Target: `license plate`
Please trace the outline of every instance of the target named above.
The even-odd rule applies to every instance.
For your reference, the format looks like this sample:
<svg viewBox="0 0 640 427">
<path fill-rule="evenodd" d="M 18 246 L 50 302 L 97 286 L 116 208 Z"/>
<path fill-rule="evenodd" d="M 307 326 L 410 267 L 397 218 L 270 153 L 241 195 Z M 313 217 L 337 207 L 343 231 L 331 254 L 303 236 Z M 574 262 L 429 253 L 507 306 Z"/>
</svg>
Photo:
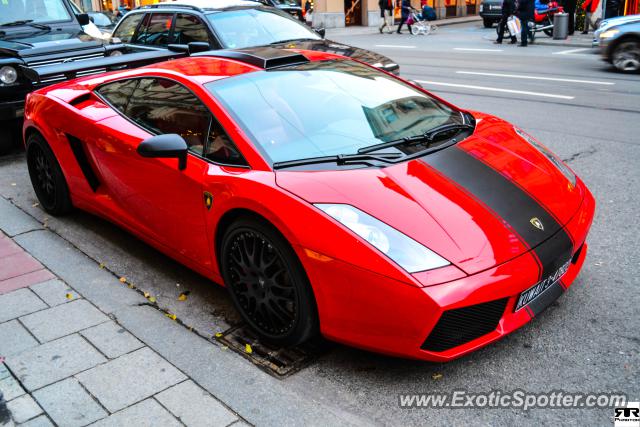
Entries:
<svg viewBox="0 0 640 427">
<path fill-rule="evenodd" d="M 537 283 L 528 289 L 522 292 L 519 296 L 515 311 L 517 311 L 526 306 L 541 296 L 546 291 L 559 281 L 569 269 L 571 261 L 570 260 L 565 263 L 553 274 Z"/>
</svg>

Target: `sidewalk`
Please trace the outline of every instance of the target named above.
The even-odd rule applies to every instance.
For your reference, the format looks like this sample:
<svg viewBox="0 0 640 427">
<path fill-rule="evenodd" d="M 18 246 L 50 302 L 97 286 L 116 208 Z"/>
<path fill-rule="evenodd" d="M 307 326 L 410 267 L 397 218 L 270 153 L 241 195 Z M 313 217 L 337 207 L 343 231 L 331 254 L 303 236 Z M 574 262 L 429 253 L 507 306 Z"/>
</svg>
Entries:
<svg viewBox="0 0 640 427">
<path fill-rule="evenodd" d="M 330 39 L 331 37 L 340 36 L 358 35 L 379 34 L 378 26 L 369 27 L 363 26 L 349 26 L 351 27 L 337 28 L 330 28 L 326 29 L 326 37 Z M 473 15 L 475 16 L 460 17 L 441 19 L 430 22 L 438 26 L 438 27 L 442 27 L 450 25 L 461 24 L 472 22 L 481 22 L 482 20 L 479 16 Z"/>
<path fill-rule="evenodd" d="M 54 233 L 0 196 L 0 426 L 140 426 L 190 426 L 295 425 L 303 423 L 313 425 L 364 424 L 357 417 L 342 413 L 287 390 L 282 382 L 268 375 L 217 343 L 198 336 L 159 310 L 125 281 L 120 280 Z"/>
<path fill-rule="evenodd" d="M 556 40 L 541 33 L 536 36 L 535 43 L 536 44 L 548 46 L 569 47 L 582 48 L 591 48 L 593 39 L 593 33 L 586 34 L 582 34 L 579 32 L 575 32 L 574 35 L 570 36 L 565 40 Z"/>
</svg>

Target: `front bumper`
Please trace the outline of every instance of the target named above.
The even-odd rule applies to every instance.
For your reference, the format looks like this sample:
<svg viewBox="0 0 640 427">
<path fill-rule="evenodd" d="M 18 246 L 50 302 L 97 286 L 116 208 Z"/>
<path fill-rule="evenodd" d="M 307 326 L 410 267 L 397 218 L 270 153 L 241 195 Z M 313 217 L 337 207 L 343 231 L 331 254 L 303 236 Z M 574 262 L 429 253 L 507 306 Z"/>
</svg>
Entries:
<svg viewBox="0 0 640 427">
<path fill-rule="evenodd" d="M 25 102 L 23 99 L 19 101 L 12 101 L 0 102 L 0 121 L 7 121 L 19 119 L 23 119 Z"/>
<path fill-rule="evenodd" d="M 311 278 L 317 302 L 322 334 L 327 338 L 353 346 L 390 355 L 433 361 L 450 361 L 489 344 L 512 332 L 532 320 L 535 316 L 532 310 L 525 307 L 515 312 L 518 296 L 539 281 L 539 270 L 532 252 L 527 252 L 503 264 L 473 275 L 438 285 L 421 287 L 414 286 L 335 260 L 302 260 Z M 492 302 L 504 299 L 504 305 L 500 307 L 495 327 L 480 336 L 442 351 L 424 350 L 425 342 L 446 312 Z M 579 210 L 565 227 L 573 242 L 572 258 L 567 271 L 552 291 L 548 290 L 538 298 L 548 305 L 571 285 L 579 273 L 587 253 L 586 238 L 594 215 L 595 201 L 585 186 L 585 197 Z M 420 273 L 413 276 L 426 285 L 427 273 Z M 538 302 L 535 312 L 539 314 L 546 306 Z"/>
</svg>

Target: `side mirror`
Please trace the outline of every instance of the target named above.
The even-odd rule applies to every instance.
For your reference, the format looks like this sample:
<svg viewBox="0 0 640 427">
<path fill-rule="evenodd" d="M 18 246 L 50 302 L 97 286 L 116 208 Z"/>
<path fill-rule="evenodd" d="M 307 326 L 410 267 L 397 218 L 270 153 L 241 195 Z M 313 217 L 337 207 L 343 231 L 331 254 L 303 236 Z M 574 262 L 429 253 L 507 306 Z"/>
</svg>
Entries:
<svg viewBox="0 0 640 427">
<path fill-rule="evenodd" d="M 76 15 L 79 24 L 82 26 L 88 25 L 91 21 L 89 15 L 85 13 L 84 13 Z"/>
<path fill-rule="evenodd" d="M 313 30 L 323 38 L 325 38 L 326 30 L 325 28 L 318 28 Z"/>
<path fill-rule="evenodd" d="M 165 134 L 151 137 L 140 143 L 137 149 L 138 154 L 143 157 L 150 158 L 178 158 L 178 169 L 183 171 L 186 167 L 188 146 L 182 137 L 176 134 Z"/>
</svg>

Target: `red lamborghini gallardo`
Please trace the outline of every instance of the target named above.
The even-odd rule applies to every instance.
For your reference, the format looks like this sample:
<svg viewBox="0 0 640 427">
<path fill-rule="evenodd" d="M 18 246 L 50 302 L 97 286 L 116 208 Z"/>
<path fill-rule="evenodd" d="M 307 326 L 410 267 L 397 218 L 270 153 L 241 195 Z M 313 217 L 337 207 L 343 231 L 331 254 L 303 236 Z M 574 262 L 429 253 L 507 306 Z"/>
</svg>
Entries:
<svg viewBox="0 0 640 427">
<path fill-rule="evenodd" d="M 283 345 L 297 344 L 319 334 L 336 341 L 382 353 L 445 362 L 481 347 L 528 323 L 572 284 L 588 252 L 585 240 L 594 215 L 595 201 L 586 186 L 557 156 L 520 129 L 496 117 L 460 109 L 406 81 L 354 60 L 325 53 L 264 49 L 205 52 L 143 68 L 85 77 L 51 86 L 29 95 L 26 107 L 24 131 L 30 177 L 42 208 L 53 214 L 63 214 L 75 207 L 109 219 L 177 260 L 229 289 L 233 302 L 248 324 L 264 339 Z"/>
</svg>

